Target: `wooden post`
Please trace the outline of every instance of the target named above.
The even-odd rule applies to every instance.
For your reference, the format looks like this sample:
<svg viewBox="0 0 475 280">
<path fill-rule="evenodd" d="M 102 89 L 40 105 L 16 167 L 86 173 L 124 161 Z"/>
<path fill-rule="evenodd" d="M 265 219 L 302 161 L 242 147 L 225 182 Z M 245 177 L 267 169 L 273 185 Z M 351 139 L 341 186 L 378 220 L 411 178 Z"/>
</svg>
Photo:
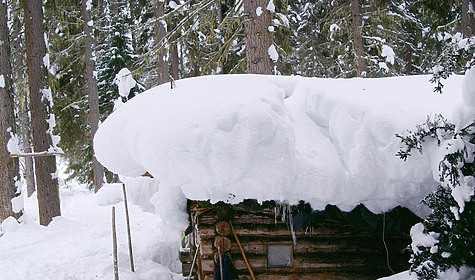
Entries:
<svg viewBox="0 0 475 280">
<path fill-rule="evenodd" d="M 220 268 L 220 280 L 223 280 L 223 268 L 222 257 L 220 249 L 220 246 L 217 247 L 218 253 L 219 262 Z"/>
<path fill-rule="evenodd" d="M 256 280 L 255 276 L 254 275 L 253 271 L 248 261 L 242 246 L 239 240 L 233 225 L 232 222 L 229 222 L 232 232 L 235 238 L 242 255 L 246 265 L 250 273 L 252 280 Z"/>
<path fill-rule="evenodd" d="M 125 184 L 122 184 L 123 188 L 124 201 L 125 207 L 126 220 L 127 226 L 128 241 L 129 251 L 129 255 L 131 270 L 133 272 L 135 272 L 134 267 L 133 255 L 132 248 L 131 233 L 130 228 L 129 215 L 128 210 L 127 197 L 126 193 Z"/>
<path fill-rule="evenodd" d="M 114 278 L 115 280 L 119 280 L 118 269 L 117 250 L 117 238 L 116 233 L 115 214 L 115 208 L 113 205 L 112 210 L 112 227 L 113 247 L 113 253 L 114 273 Z"/>
<path fill-rule="evenodd" d="M 193 272 L 194 265 L 196 262 L 196 258 L 197 260 L 198 253 L 200 249 L 201 243 L 198 243 L 198 245 L 193 259 L 189 275 L 188 280 L 191 280 L 191 276 Z"/>
</svg>

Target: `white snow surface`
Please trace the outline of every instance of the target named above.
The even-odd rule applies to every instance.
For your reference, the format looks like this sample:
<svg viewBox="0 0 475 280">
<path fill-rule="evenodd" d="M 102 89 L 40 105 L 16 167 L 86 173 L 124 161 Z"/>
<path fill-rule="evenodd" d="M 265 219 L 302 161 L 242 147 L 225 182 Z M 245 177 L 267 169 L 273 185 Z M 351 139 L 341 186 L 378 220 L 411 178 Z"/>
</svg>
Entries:
<svg viewBox="0 0 475 280">
<path fill-rule="evenodd" d="M 440 112 L 451 121 L 458 122 L 468 115 L 456 113 L 464 106 L 461 91 L 462 76 L 452 76 L 444 82 L 444 94 L 434 94 L 434 85 L 429 82 L 431 76 L 417 76 L 371 79 L 330 79 L 252 75 L 224 75 L 193 78 L 176 81 L 176 88 L 171 90 L 168 84 L 155 87 L 130 100 L 116 111 L 102 124 L 95 137 L 95 153 L 100 162 L 113 172 L 128 176 L 139 176 L 147 171 L 167 187 L 181 190 L 187 198 L 197 200 L 225 201 L 235 203 L 248 198 L 295 203 L 302 199 L 309 202 L 314 209 L 322 209 L 329 203 L 348 211 L 361 202 L 374 212 L 386 211 L 398 205 L 408 207 L 420 216 L 425 214 L 419 200 L 439 185 L 432 175 L 431 161 L 436 149 L 428 145 L 421 156 L 417 151 L 405 162 L 395 156 L 400 146 L 400 141 L 394 134 L 413 130 L 429 116 Z"/>
<path fill-rule="evenodd" d="M 394 64 L 395 54 L 393 50 L 390 46 L 384 45 L 383 44 L 382 48 L 381 56 L 386 58 L 386 62 L 393 64 Z"/>
<path fill-rule="evenodd" d="M 269 0 L 268 4 L 266 8 L 267 10 L 273 13 L 275 12 L 275 6 L 273 2 L 273 0 Z"/>
<path fill-rule="evenodd" d="M 38 225 L 38 214 L 36 193 L 25 200 L 25 213 L 20 224 L 11 216 L 2 222 L 0 229 L 0 280 L 100 280 L 113 279 L 112 239 L 111 228 L 111 208 L 115 205 L 117 230 L 119 274 L 121 280 L 181 280 L 181 264 L 178 259 L 181 235 L 188 223 L 185 209 L 186 201 L 182 194 L 174 189 L 167 189 L 160 186 L 157 180 L 146 178 L 134 179 L 129 177 L 126 181 L 135 267 L 135 274 L 130 271 L 126 230 L 125 215 L 121 184 L 104 185 L 96 195 L 81 184 L 68 184 L 60 189 L 62 217 L 57 217 L 46 227 Z"/>
<path fill-rule="evenodd" d="M 4 88 L 5 86 L 5 81 L 3 73 L 1 76 L 0 74 L 0 88 Z"/>
<path fill-rule="evenodd" d="M 277 62 L 279 56 L 275 46 L 273 43 L 268 49 L 268 53 L 269 57 L 272 61 Z M 268 31 L 272 32 L 271 30 Z M 269 27 L 271 27 L 270 25 Z"/>
<path fill-rule="evenodd" d="M 256 14 L 257 16 L 261 16 L 262 12 L 263 14 L 262 6 L 261 8 L 260 6 L 256 8 Z"/>
<path fill-rule="evenodd" d="M 20 143 L 20 139 L 18 135 L 12 133 L 10 129 L 9 134 L 10 132 L 10 138 L 8 142 L 7 143 L 7 149 L 10 154 L 20 154 L 21 152 Z"/>
</svg>

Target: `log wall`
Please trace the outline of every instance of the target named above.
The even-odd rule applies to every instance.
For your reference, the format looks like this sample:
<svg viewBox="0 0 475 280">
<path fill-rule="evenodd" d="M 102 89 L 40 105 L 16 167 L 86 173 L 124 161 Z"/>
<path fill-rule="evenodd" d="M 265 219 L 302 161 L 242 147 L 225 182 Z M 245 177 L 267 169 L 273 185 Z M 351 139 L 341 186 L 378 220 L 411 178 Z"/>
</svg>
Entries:
<svg viewBox="0 0 475 280">
<path fill-rule="evenodd" d="M 282 213 L 276 213 L 275 208 L 271 207 L 254 210 L 250 209 L 244 204 L 238 205 L 213 207 L 200 212 L 195 219 L 196 224 L 194 232 L 201 244 L 198 256 L 195 278 L 203 280 L 214 279 L 213 274 L 218 248 L 216 248 L 216 238 L 220 236 L 217 232 L 216 224 L 223 220 L 232 222 L 250 264 L 257 279 L 263 280 L 272 279 L 280 280 L 289 279 L 374 279 L 392 274 L 387 265 L 386 256 L 383 240 L 364 230 L 330 220 L 321 220 L 314 226 L 312 231 L 295 230 L 296 244 L 294 244 L 288 223 L 282 221 Z M 407 235 L 393 235 L 384 237 L 388 248 L 391 268 L 396 272 L 408 269 L 407 263 L 409 255 L 401 251 L 411 242 Z M 267 259 L 267 245 L 287 245 L 292 246 L 292 267 L 268 268 Z M 239 279 L 251 279 L 250 275 L 234 236 L 231 234 L 225 237 L 230 239 L 231 245 L 228 253 L 237 272 Z M 184 275 L 188 276 L 192 256 L 196 250 L 196 246 L 183 260 Z"/>
</svg>

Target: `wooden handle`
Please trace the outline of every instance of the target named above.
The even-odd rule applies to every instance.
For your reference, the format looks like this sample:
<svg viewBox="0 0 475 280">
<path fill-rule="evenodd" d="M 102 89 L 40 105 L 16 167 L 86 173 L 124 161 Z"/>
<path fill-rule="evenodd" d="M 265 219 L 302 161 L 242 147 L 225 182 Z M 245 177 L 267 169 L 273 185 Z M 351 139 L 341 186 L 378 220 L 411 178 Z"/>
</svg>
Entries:
<svg viewBox="0 0 475 280">
<path fill-rule="evenodd" d="M 248 269 L 250 273 L 252 280 L 256 280 L 256 279 L 254 275 L 253 271 L 248 261 L 242 246 L 239 240 L 235 230 L 232 223 L 233 222 L 229 222 L 232 232 L 235 238 L 242 255 Z"/>
<path fill-rule="evenodd" d="M 114 273 L 114 278 L 115 280 L 119 280 L 118 268 L 117 251 L 117 239 L 116 232 L 115 213 L 115 208 L 116 207 L 112 206 L 112 228 L 113 248 L 113 253 Z"/>
<path fill-rule="evenodd" d="M 127 199 L 125 184 L 124 183 L 122 184 L 123 190 L 124 202 L 126 218 L 127 230 L 128 237 L 129 257 L 131 269 L 132 272 L 135 272 L 134 265 L 133 255 L 132 246 L 131 234 L 129 218 L 128 206 Z"/>
</svg>

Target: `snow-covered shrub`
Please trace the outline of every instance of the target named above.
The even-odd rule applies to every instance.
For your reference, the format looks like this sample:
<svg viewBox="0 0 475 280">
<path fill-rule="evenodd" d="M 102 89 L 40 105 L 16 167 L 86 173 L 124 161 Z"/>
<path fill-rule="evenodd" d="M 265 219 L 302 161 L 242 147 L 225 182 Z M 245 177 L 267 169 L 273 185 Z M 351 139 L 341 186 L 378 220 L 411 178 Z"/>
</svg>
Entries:
<svg viewBox="0 0 475 280">
<path fill-rule="evenodd" d="M 475 258 L 473 245 L 475 224 L 475 213 L 473 200 L 475 181 L 474 177 L 475 133 L 475 120 L 464 128 L 459 129 L 440 115 L 436 115 L 433 119 L 428 118 L 425 124 L 417 126 L 417 131 L 411 132 L 404 136 L 398 135 L 402 142 L 402 146 L 397 155 L 405 160 L 411 153 L 415 149 L 422 153 L 422 149 L 436 143 L 438 168 L 435 172 L 440 183 L 437 189 L 422 200 L 431 210 L 425 219 L 423 224 L 416 224 L 411 230 L 412 244 L 411 271 L 416 273 L 419 279 L 433 279 L 440 278 L 442 273 L 450 269 L 458 270 L 462 267 L 474 271 Z"/>
</svg>

